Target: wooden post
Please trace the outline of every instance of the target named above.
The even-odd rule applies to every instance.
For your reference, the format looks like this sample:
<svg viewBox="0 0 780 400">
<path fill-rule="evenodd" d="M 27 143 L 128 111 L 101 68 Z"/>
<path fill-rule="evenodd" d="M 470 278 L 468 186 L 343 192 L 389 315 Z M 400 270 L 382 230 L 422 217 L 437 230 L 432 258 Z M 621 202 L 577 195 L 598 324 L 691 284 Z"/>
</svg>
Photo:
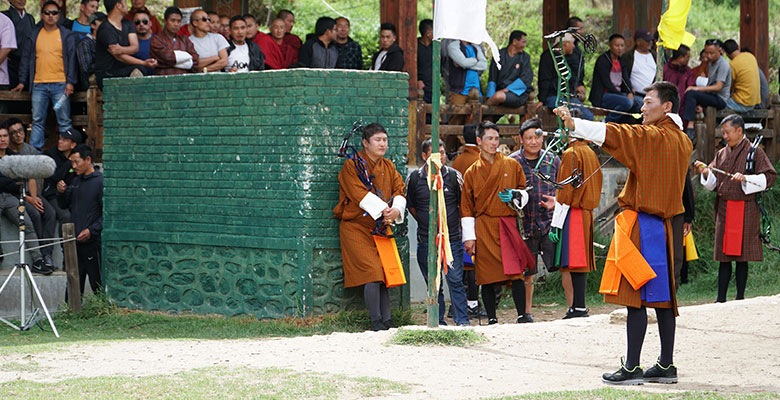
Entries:
<svg viewBox="0 0 780 400">
<path fill-rule="evenodd" d="M 769 38 L 768 27 L 769 23 L 768 19 L 769 13 L 768 0 L 740 0 L 740 43 L 741 47 L 747 47 L 752 51 L 765 75 L 769 76 L 768 70 L 769 64 Z"/>
<path fill-rule="evenodd" d="M 656 31 L 660 18 L 662 10 L 662 0 L 613 0 L 613 16 L 612 20 L 613 26 L 612 32 L 622 34 L 625 39 L 625 47 L 626 51 L 633 48 L 634 44 L 633 39 L 634 32 L 638 29 L 646 29 L 652 33 Z"/>
<path fill-rule="evenodd" d="M 67 276 L 67 288 L 68 300 L 70 308 L 73 312 L 81 312 L 81 291 L 79 279 L 79 271 L 76 244 L 75 240 L 63 243 L 64 255 L 64 266 Z M 75 228 L 73 223 L 62 223 L 63 240 L 67 240 L 75 238 Z"/>
<path fill-rule="evenodd" d="M 708 162 L 714 159 L 715 152 L 717 144 L 716 132 L 717 130 L 717 110 L 713 107 L 705 107 L 705 118 L 704 120 L 706 128 L 706 146 L 704 149 L 704 155 L 707 161 Z"/>
<path fill-rule="evenodd" d="M 544 35 L 567 28 L 565 25 L 569 17 L 569 0 L 543 0 L 543 33 Z"/>
<path fill-rule="evenodd" d="M 397 30 L 397 43 L 404 52 L 404 67 L 403 71 L 409 73 L 409 93 L 408 98 L 416 98 L 417 84 L 417 0 L 380 0 L 380 23 L 389 22 L 394 24 Z"/>
<path fill-rule="evenodd" d="M 430 191 L 428 238 L 428 286 L 426 302 L 427 306 L 427 327 L 432 328 L 438 328 L 439 323 L 438 290 L 436 286 L 436 281 L 439 277 L 437 261 L 438 262 L 436 241 L 438 230 L 438 192 L 436 186 L 433 186 Z M 439 153 L 439 126 L 440 86 L 440 64 L 441 57 L 440 48 L 441 42 L 435 39 L 432 43 L 432 77 L 432 91 L 434 95 L 432 99 L 432 136 L 431 159 Z M 430 172 L 436 172 L 437 166 L 431 161 L 428 166 Z"/>
</svg>

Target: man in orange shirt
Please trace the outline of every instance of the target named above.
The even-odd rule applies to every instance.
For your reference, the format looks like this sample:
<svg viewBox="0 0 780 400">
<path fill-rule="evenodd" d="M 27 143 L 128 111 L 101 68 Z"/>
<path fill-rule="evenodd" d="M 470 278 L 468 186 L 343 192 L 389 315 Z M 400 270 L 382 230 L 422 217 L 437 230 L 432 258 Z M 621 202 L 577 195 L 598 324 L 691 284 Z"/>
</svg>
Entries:
<svg viewBox="0 0 780 400">
<path fill-rule="evenodd" d="M 57 25 L 60 9 L 55 1 L 47 1 L 41 9 L 42 26 L 36 26 L 25 47 L 19 71 L 19 83 L 12 91 L 20 92 L 25 86 L 31 87 L 32 99 L 32 111 L 33 115 L 30 144 L 39 149 L 44 146 L 44 127 L 49 104 L 53 104 L 59 132 L 63 133 L 71 128 L 69 96 L 73 93 L 78 74 L 75 52 L 74 36 L 68 29 Z"/>
</svg>

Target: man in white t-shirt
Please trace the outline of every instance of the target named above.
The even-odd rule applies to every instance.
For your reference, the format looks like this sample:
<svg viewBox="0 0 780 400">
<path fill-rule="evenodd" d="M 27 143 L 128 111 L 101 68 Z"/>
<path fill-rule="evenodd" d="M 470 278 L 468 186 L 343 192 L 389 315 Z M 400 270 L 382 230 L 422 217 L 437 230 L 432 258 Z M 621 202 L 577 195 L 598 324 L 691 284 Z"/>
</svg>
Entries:
<svg viewBox="0 0 780 400">
<path fill-rule="evenodd" d="M 652 50 L 653 42 L 653 38 L 649 31 L 642 29 L 637 29 L 634 35 L 634 49 L 625 53 L 622 57 L 625 64 L 628 70 L 631 86 L 633 88 L 634 94 L 640 97 L 644 97 L 645 93 L 641 89 L 649 87 L 655 82 L 657 66 L 655 60 L 655 54 Z"/>
<path fill-rule="evenodd" d="M 202 72 L 211 72 L 220 71 L 228 65 L 228 58 L 227 49 L 229 45 L 226 39 L 221 34 L 210 33 L 210 23 L 208 15 L 204 10 L 200 9 L 192 13 L 190 21 L 191 40 L 199 56 L 199 67 L 202 68 Z"/>
<path fill-rule="evenodd" d="M 238 72 L 259 71 L 264 69 L 264 61 L 265 57 L 259 46 L 251 40 L 246 40 L 246 20 L 241 16 L 235 16 L 231 18 L 229 25 L 230 27 L 230 34 L 227 51 L 228 57 L 227 65 L 224 70 L 227 72 Z"/>
</svg>

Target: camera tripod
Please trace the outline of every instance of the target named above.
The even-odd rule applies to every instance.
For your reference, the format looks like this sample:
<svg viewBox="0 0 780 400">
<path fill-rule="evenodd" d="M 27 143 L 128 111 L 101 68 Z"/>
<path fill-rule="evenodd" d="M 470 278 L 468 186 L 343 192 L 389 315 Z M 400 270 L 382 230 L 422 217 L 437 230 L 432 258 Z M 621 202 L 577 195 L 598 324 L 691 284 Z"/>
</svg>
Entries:
<svg viewBox="0 0 780 400">
<path fill-rule="evenodd" d="M 18 270 L 20 281 L 20 311 L 19 326 L 1 317 L 0 320 L 6 324 L 17 330 L 23 331 L 28 330 L 35 325 L 44 317 L 40 312 L 42 309 L 56 337 L 59 338 L 59 334 L 32 274 L 30 267 L 25 261 L 26 244 L 25 243 L 25 210 L 24 199 L 26 195 L 26 183 L 22 183 L 18 209 L 19 247 L 19 263 L 15 265 L 0 288 L 0 294 L 4 290 L 12 277 Z M 25 302 L 26 282 L 28 282 L 31 288 L 31 309 L 29 315 L 26 312 Z M 36 306 L 36 297 L 38 301 L 38 305 Z M 33 292 L 36 296 L 32 296 Z"/>
</svg>

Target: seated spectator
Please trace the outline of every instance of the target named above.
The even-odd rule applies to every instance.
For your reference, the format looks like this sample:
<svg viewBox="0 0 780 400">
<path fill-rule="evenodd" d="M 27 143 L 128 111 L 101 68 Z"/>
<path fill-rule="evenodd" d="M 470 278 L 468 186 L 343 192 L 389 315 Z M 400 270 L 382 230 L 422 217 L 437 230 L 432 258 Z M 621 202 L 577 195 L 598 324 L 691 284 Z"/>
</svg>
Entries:
<svg viewBox="0 0 780 400">
<path fill-rule="evenodd" d="M 580 103 L 585 100 L 587 96 L 587 90 L 584 85 L 584 74 L 585 60 L 581 48 L 579 47 L 579 43 L 575 38 L 574 45 L 574 49 L 571 54 L 565 56 L 565 58 L 572 73 L 572 81 L 570 85 L 571 89 L 576 96 Z M 571 16 L 567 22 L 567 27 L 572 27 L 577 28 L 577 33 L 583 34 L 584 23 L 578 16 Z M 588 110 L 588 113 L 583 112 L 585 116 L 593 114 Z M 584 108 L 577 108 L 580 110 L 587 110 Z M 574 77 L 578 77 L 576 81 L 575 81 Z"/>
<path fill-rule="evenodd" d="M 296 54 L 296 59 L 291 62 L 291 65 L 298 62 L 297 56 L 300 52 L 303 44 L 301 40 L 298 36 L 291 33 L 295 22 L 295 17 L 292 11 L 286 9 L 282 9 L 277 14 L 276 18 L 281 19 L 285 22 L 285 34 L 283 40 L 286 45 L 292 49 L 294 54 Z"/>
<path fill-rule="evenodd" d="M 60 225 L 71 221 L 70 211 L 66 208 L 60 208 L 57 199 L 57 185 L 61 182 L 66 185 L 70 185 L 75 177 L 69 157 L 71 152 L 76 146 L 84 141 L 84 136 L 81 130 L 75 127 L 59 135 L 57 145 L 46 149 L 43 154 L 53 159 L 55 163 L 55 171 L 51 176 L 43 180 L 43 185 L 42 196 L 55 210 L 57 219 Z M 62 237 L 61 231 L 59 236 Z"/>
<path fill-rule="evenodd" d="M 227 49 L 228 57 L 228 63 L 224 70 L 227 72 L 237 72 L 260 71 L 264 69 L 264 55 L 260 48 L 254 42 L 246 40 L 246 22 L 242 16 L 234 16 L 230 21 L 230 26 L 231 34 L 228 43 L 229 45 Z"/>
<path fill-rule="evenodd" d="M 642 29 L 637 29 L 634 35 L 634 49 L 623 53 L 621 57 L 621 63 L 625 65 L 633 91 L 638 100 L 644 97 L 643 89 L 651 86 L 655 80 L 657 66 L 655 60 L 656 54 L 653 48 L 653 38 L 649 31 Z"/>
<path fill-rule="evenodd" d="M 265 57 L 265 66 L 271 69 L 284 69 L 289 68 L 290 64 L 284 50 L 290 48 L 284 44 L 283 40 L 284 34 L 285 24 L 283 20 L 277 18 L 271 22 L 270 29 L 270 35 L 262 32 L 258 32 L 253 40 L 260 48 Z"/>
<path fill-rule="evenodd" d="M 7 59 L 9 55 L 17 46 L 13 21 L 4 14 L 0 14 L 0 91 L 4 91 L 10 89 L 9 84 L 8 60 Z M 7 107 L 5 102 L 0 102 L 0 114 L 3 114 L 7 112 Z"/>
<path fill-rule="evenodd" d="M 320 17 L 315 24 L 315 33 L 308 38 L 306 42 L 300 49 L 299 57 L 297 67 L 312 68 L 333 69 L 336 65 L 339 53 L 334 44 L 336 36 L 335 25 L 335 20 L 329 17 Z"/>
<path fill-rule="evenodd" d="M 334 43 L 339 53 L 339 57 L 337 63 L 336 68 L 341 69 L 352 69 L 361 70 L 363 66 L 362 51 L 361 46 L 349 36 L 350 30 L 350 22 L 347 18 L 341 17 L 336 19 L 336 39 Z"/>
<path fill-rule="evenodd" d="M 706 86 L 707 79 L 708 75 L 708 65 L 709 61 L 707 57 L 706 49 L 702 49 L 700 53 L 699 63 L 701 63 L 696 67 L 692 68 L 692 73 L 696 79 L 696 86 Z M 704 78 L 700 83 L 699 78 Z M 680 108 L 682 109 L 682 105 Z"/>
<path fill-rule="evenodd" d="M 219 15 L 219 31 L 214 33 L 218 33 L 222 35 L 225 39 L 229 38 L 230 34 L 230 22 L 231 18 L 227 16 L 223 15 Z"/>
<path fill-rule="evenodd" d="M 481 46 L 458 40 L 454 40 L 448 44 L 449 69 L 448 82 L 449 80 L 448 104 L 465 104 L 469 100 L 477 100 L 481 97 L 481 93 L 479 77 L 480 73 L 486 70 L 488 65 L 483 50 Z M 452 115 L 449 120 L 449 124 L 456 125 L 460 125 L 464 123 L 467 115 Z M 448 138 L 447 142 L 448 150 L 453 149 L 453 142 Z"/>
<path fill-rule="evenodd" d="M 391 71 L 402 71 L 404 67 L 404 60 L 403 51 L 396 42 L 397 36 L 397 32 L 395 26 L 391 23 L 382 23 L 380 26 L 380 50 L 372 56 L 371 67 L 372 70 Z"/>
<path fill-rule="evenodd" d="M 494 59 L 491 63 L 489 72 L 486 105 L 502 105 L 508 107 L 520 107 L 527 102 L 529 92 L 533 91 L 533 72 L 530 62 L 530 56 L 524 51 L 527 42 L 526 33 L 522 31 L 516 30 L 510 34 L 508 46 L 499 51 L 500 63 L 509 67 L 499 70 Z"/>
<path fill-rule="evenodd" d="M 77 41 L 89 34 L 92 33 L 90 25 L 90 16 L 97 11 L 99 4 L 98 0 L 81 0 L 79 14 L 78 18 L 65 25 L 66 28 L 77 34 Z"/>
<path fill-rule="evenodd" d="M 77 91 L 83 91 L 88 89 L 90 84 L 89 81 L 90 76 L 95 73 L 94 67 L 95 57 L 95 34 L 100 24 L 106 20 L 106 15 L 101 12 L 95 12 L 90 17 L 90 23 L 91 33 L 87 35 L 76 43 L 76 57 L 79 68 L 79 79 L 76 88 Z"/>
<path fill-rule="evenodd" d="M 124 1 L 118 0 L 104 0 L 104 5 L 108 13 L 105 23 L 101 23 L 96 29 L 95 62 L 94 68 L 98 84 L 102 89 L 102 81 L 106 78 L 135 76 L 143 76 L 142 67 L 155 68 L 158 62 L 154 58 L 144 59 L 139 59 L 131 55 L 138 52 L 138 40 L 133 22 L 123 18 L 128 13 Z"/>
<path fill-rule="evenodd" d="M 162 28 L 157 18 L 151 12 L 146 6 L 147 0 L 131 0 L 132 7 L 127 13 L 124 18 L 129 21 L 134 21 L 137 12 L 143 12 L 150 17 L 151 29 L 151 33 L 156 35 L 161 33 Z"/>
<path fill-rule="evenodd" d="M 13 24 L 15 32 L 15 38 L 16 48 L 9 53 L 7 57 L 8 77 L 8 88 L 15 88 L 19 82 L 19 69 L 24 52 L 24 48 L 28 42 L 27 38 L 31 36 L 35 26 L 35 21 L 33 16 L 25 11 L 26 0 L 12 0 L 8 2 L 12 5 L 2 13 L 9 18 Z"/>
<path fill-rule="evenodd" d="M 204 72 L 212 72 L 224 70 L 228 63 L 228 58 L 227 49 L 229 45 L 226 39 L 219 34 L 209 32 L 210 28 L 207 13 L 202 10 L 197 10 L 192 13 L 190 21 L 192 34 L 188 38 L 192 42 L 199 57 L 199 68 Z"/>
<path fill-rule="evenodd" d="M 423 101 L 427 103 L 432 103 L 432 59 L 433 21 L 429 19 L 425 19 L 420 22 L 419 27 L 420 36 L 417 45 L 417 72 L 418 82 L 417 86 L 418 90 L 423 89 Z"/>
<path fill-rule="evenodd" d="M 761 68 L 758 69 L 760 81 L 761 102 L 758 108 L 763 109 L 767 109 L 769 105 L 769 85 L 766 76 Z M 744 47 L 740 50 L 743 52 L 752 53 L 751 49 Z"/>
<path fill-rule="evenodd" d="M 546 49 L 540 56 L 538 77 L 539 93 L 538 98 L 545 106 L 552 110 L 556 107 L 556 103 L 558 92 L 558 76 L 556 70 L 557 68 L 550 49 Z M 555 51 L 561 51 L 565 57 L 572 54 L 575 48 L 575 40 L 573 35 L 569 34 L 565 34 L 562 38 L 560 44 L 560 49 L 556 48 Z M 578 82 L 582 82 L 582 76 L 585 70 L 579 69 L 580 77 L 572 74 L 569 80 L 569 89 L 575 96 L 571 97 L 570 102 L 577 104 L 582 104 L 581 100 L 575 95 L 580 92 L 576 89 Z M 568 106 L 572 109 L 576 109 L 581 111 L 584 119 L 593 120 L 593 115 L 591 111 L 584 107 Z"/>
<path fill-rule="evenodd" d="M 83 294 L 86 277 L 89 276 L 90 285 L 93 292 L 97 293 L 101 288 L 101 236 L 103 224 L 103 176 L 101 172 L 96 170 L 92 163 L 92 151 L 86 144 L 79 144 L 69 156 L 74 170 L 77 175 L 70 186 L 62 182 L 57 185 L 59 206 L 69 209 L 75 226 L 79 273 L 81 292 Z"/>
<path fill-rule="evenodd" d="M 732 38 L 723 43 L 723 49 L 725 54 L 730 60 L 733 93 L 726 101 L 726 107 L 737 112 L 746 112 L 761 104 L 761 90 L 759 69 L 757 61 L 754 55 L 748 52 L 741 52 L 737 43 Z"/>
<path fill-rule="evenodd" d="M 663 65 L 663 80 L 675 84 L 678 89 L 678 93 L 685 93 L 688 86 L 694 86 L 696 79 L 691 68 L 688 65 L 690 58 L 690 48 L 682 43 L 677 50 L 673 50 L 671 59 Z M 680 108 L 684 108 L 684 96 L 680 103 Z"/>
<path fill-rule="evenodd" d="M 45 137 L 45 122 L 50 103 L 56 115 L 59 133 L 71 128 L 70 105 L 70 96 L 73 92 L 78 79 L 78 71 L 75 58 L 75 48 L 74 37 L 67 28 L 57 25 L 59 9 L 55 1 L 46 1 L 41 10 L 42 26 L 36 26 L 27 44 L 20 68 L 19 83 L 12 91 L 20 92 L 26 86 L 31 89 L 32 99 L 32 119 L 31 144 L 38 149 L 43 148 Z"/>
<path fill-rule="evenodd" d="M 151 15 L 144 11 L 138 11 L 134 20 L 133 21 L 135 26 L 138 43 L 138 52 L 132 56 L 140 60 L 144 60 L 149 59 L 150 47 L 151 39 L 154 35 L 151 28 Z M 154 68 L 142 66 L 142 71 L 144 75 L 154 75 Z"/>
<path fill-rule="evenodd" d="M 199 56 L 189 38 L 178 35 L 182 19 L 182 15 L 180 9 L 176 7 L 168 7 L 165 12 L 164 17 L 163 30 L 161 34 L 153 36 L 150 43 L 150 56 L 158 61 L 155 70 L 155 75 L 179 75 L 191 72 L 200 72 L 199 60 Z"/>
<path fill-rule="evenodd" d="M 686 121 L 686 133 L 693 142 L 695 135 L 694 125 L 697 109 L 697 107 L 703 107 L 712 106 L 719 110 L 726 107 L 726 101 L 730 98 L 731 84 L 732 79 L 731 68 L 729 64 L 721 55 L 721 42 L 717 39 L 710 39 L 705 42 L 705 50 L 707 54 L 708 64 L 708 71 L 707 86 L 699 86 L 698 81 L 696 86 L 689 86 L 684 94 L 684 101 L 685 107 L 681 118 Z"/>
<path fill-rule="evenodd" d="M 634 98 L 627 69 L 620 58 L 625 45 L 623 35 L 613 34 L 609 40 L 609 50 L 598 57 L 594 66 L 591 91 L 589 97 L 593 106 L 625 112 L 638 112 L 641 107 L 641 102 Z M 603 121 L 608 122 L 636 122 L 632 117 L 623 117 L 611 112 Z"/>
</svg>

